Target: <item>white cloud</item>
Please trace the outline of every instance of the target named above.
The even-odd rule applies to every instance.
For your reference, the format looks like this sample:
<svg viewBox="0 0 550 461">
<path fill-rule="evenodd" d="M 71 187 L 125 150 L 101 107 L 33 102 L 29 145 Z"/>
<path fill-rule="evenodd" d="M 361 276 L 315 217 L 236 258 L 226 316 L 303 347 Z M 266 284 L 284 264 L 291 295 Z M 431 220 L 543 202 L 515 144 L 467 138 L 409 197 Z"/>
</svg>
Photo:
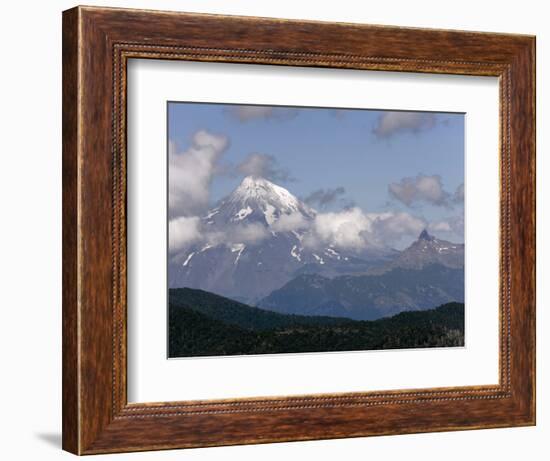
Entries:
<svg viewBox="0 0 550 461">
<path fill-rule="evenodd" d="M 251 153 L 237 166 L 238 171 L 247 176 L 261 177 L 275 181 L 284 182 L 292 181 L 293 179 L 289 173 L 288 170 L 279 166 L 275 157 L 269 154 L 257 153 Z"/>
<path fill-rule="evenodd" d="M 429 228 L 430 231 L 435 232 L 452 232 L 451 224 L 447 221 L 435 221 L 437 222 L 430 223 Z"/>
<path fill-rule="evenodd" d="M 292 119 L 297 115 L 298 111 L 292 108 L 265 106 L 238 105 L 234 106 L 231 106 L 227 112 L 241 122 L 247 122 L 253 120 L 267 120 L 272 119 L 282 121 Z"/>
<path fill-rule="evenodd" d="M 310 247 L 314 247 L 320 244 L 331 244 L 340 248 L 361 249 L 369 245 L 367 235 L 371 232 L 372 221 L 359 208 L 355 207 L 350 209 L 339 212 L 320 213 L 316 216 L 310 233 L 306 238 L 304 243 Z"/>
<path fill-rule="evenodd" d="M 373 220 L 372 228 L 372 232 L 375 240 L 382 243 L 391 245 L 407 237 L 417 237 L 427 225 L 426 221 L 422 218 L 410 214 L 406 212 L 386 212 L 388 213 L 374 214 L 367 215 Z"/>
<path fill-rule="evenodd" d="M 253 245 L 261 242 L 271 235 L 267 228 L 261 224 L 257 223 L 245 224 L 237 224 L 227 228 L 222 231 L 210 231 L 201 225 L 201 219 L 196 216 L 191 217 L 179 217 L 169 221 L 169 251 L 170 255 L 177 257 L 182 254 L 186 254 L 185 250 L 194 245 L 203 244 L 208 244 L 214 246 L 222 244 L 230 245 L 239 243 Z"/>
<path fill-rule="evenodd" d="M 430 223 L 428 229 L 432 232 L 436 233 L 437 232 L 447 234 L 452 238 L 457 237 L 463 239 L 464 237 L 464 215 L 458 215 L 451 217 L 436 221 Z"/>
<path fill-rule="evenodd" d="M 272 225 L 272 229 L 276 232 L 286 232 L 290 231 L 304 229 L 310 225 L 301 213 L 295 212 L 297 213 L 285 214 L 281 215 L 279 219 Z"/>
<path fill-rule="evenodd" d="M 192 144 L 185 152 L 177 153 L 173 144 L 170 144 L 169 153 L 169 216 L 173 217 L 194 215 L 203 211 L 208 204 L 210 182 L 216 170 L 216 165 L 219 159 L 228 146 L 229 142 L 226 136 L 213 134 L 204 129 L 195 133 L 192 140 Z"/>
<path fill-rule="evenodd" d="M 433 128 L 436 123 L 436 119 L 435 114 L 419 112 L 403 112 L 391 111 L 389 112 L 385 112 L 379 116 L 377 123 L 373 130 L 375 135 L 382 138 L 387 138 L 399 133 L 407 132 L 416 133 Z"/>
<path fill-rule="evenodd" d="M 267 238 L 270 234 L 266 227 L 258 223 L 253 223 L 249 224 L 245 224 L 237 225 L 228 230 L 227 235 L 227 239 L 232 243 L 256 244 Z"/>
<path fill-rule="evenodd" d="M 403 178 L 397 183 L 391 183 L 388 187 L 388 191 L 392 197 L 409 206 L 416 202 L 424 202 L 438 206 L 449 206 L 449 193 L 444 190 L 440 175 L 426 175 L 420 174 L 415 177 L 407 177 Z"/>
<path fill-rule="evenodd" d="M 317 215 L 309 232 L 304 238 L 304 244 L 309 247 L 332 245 L 344 249 L 359 251 L 374 247 L 392 246 L 417 237 L 428 224 L 424 219 L 405 212 L 365 213 L 360 208 L 356 207 L 339 212 L 321 213 Z"/>
<path fill-rule="evenodd" d="M 200 240 L 201 239 L 200 224 L 200 218 L 196 217 L 179 217 L 169 221 L 169 251 L 171 254 L 179 251 Z"/>
</svg>

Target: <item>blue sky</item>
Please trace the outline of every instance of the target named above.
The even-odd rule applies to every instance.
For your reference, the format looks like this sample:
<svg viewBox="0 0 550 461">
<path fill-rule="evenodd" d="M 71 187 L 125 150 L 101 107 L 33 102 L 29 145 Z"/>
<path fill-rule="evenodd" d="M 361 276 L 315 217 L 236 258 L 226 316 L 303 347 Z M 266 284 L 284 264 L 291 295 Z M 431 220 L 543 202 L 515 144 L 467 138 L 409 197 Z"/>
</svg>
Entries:
<svg viewBox="0 0 550 461">
<path fill-rule="evenodd" d="M 270 162 L 265 174 L 300 198 L 311 197 L 315 191 L 337 191 L 336 199 L 323 203 L 322 208 L 326 211 L 336 211 L 345 207 L 355 206 L 372 213 L 393 212 L 404 212 L 425 220 L 435 234 L 459 242 L 463 242 L 463 233 L 458 225 L 444 227 L 446 222 L 463 223 L 463 201 L 460 197 L 461 186 L 464 182 L 464 114 L 316 108 L 294 108 L 175 102 L 168 104 L 168 138 L 173 150 L 183 155 L 192 148 L 195 134 L 203 130 L 226 139 L 220 155 L 216 157 L 216 166 L 208 180 L 209 189 L 208 200 L 211 204 L 228 194 L 240 183 L 247 170 L 242 167 L 255 153 Z M 410 235 L 405 237 L 400 246 L 411 239 Z"/>
</svg>

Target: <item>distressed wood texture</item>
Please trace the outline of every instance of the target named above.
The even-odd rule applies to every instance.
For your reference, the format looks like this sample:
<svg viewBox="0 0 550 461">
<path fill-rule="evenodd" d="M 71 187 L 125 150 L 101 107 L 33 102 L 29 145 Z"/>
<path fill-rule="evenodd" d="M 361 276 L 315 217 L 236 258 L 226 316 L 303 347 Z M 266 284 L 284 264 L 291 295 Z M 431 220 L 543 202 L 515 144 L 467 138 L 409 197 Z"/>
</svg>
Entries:
<svg viewBox="0 0 550 461">
<path fill-rule="evenodd" d="M 535 424 L 535 38 L 527 36 L 328 23 L 85 7 L 78 7 L 63 13 L 63 449 L 82 454 L 298 440 L 529 425 Z M 498 76 L 500 80 L 501 239 L 500 244 L 500 378 L 499 385 L 455 388 L 232 400 L 128 404 L 126 397 L 126 166 L 126 62 L 132 58 L 166 59 L 439 73 Z"/>
</svg>

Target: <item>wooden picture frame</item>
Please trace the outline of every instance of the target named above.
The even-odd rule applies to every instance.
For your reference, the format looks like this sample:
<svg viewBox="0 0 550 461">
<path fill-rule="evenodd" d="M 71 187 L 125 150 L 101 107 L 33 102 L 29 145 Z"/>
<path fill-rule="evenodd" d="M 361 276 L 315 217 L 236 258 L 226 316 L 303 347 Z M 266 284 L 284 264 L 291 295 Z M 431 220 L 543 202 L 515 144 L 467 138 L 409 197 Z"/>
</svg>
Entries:
<svg viewBox="0 0 550 461">
<path fill-rule="evenodd" d="M 535 425 L 535 37 L 527 36 L 393 27 L 87 7 L 76 7 L 63 13 L 63 449 L 76 454 L 87 454 L 408 433 Z M 500 340 L 498 385 L 303 396 L 128 404 L 126 390 L 126 156 L 126 62 L 132 58 L 208 61 L 449 74 L 497 76 L 500 83 Z"/>
</svg>

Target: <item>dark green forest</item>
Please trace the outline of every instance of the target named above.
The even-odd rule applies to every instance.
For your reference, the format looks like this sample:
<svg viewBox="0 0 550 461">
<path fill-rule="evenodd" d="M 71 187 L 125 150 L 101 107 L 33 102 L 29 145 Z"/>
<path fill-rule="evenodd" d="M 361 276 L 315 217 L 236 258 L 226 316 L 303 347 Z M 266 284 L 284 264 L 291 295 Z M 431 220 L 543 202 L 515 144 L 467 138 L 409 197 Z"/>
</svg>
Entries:
<svg viewBox="0 0 550 461">
<path fill-rule="evenodd" d="M 464 346 L 464 303 L 449 303 L 430 310 L 402 312 L 392 317 L 371 321 L 358 321 L 345 318 L 291 315 L 277 313 L 249 306 L 202 290 L 183 288 L 169 290 L 169 357 L 213 356 L 338 351 L 376 350 L 387 349 Z"/>
</svg>

